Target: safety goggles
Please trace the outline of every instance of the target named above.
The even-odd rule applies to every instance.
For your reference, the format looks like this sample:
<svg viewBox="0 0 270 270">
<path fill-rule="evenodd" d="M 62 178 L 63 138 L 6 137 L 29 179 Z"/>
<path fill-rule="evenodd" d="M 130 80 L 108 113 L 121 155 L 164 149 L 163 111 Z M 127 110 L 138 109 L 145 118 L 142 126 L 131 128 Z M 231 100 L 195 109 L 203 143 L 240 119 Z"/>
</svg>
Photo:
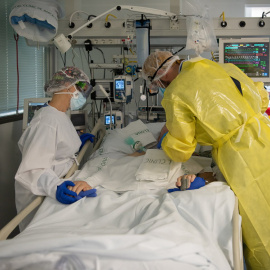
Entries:
<svg viewBox="0 0 270 270">
<path fill-rule="evenodd" d="M 147 81 L 147 84 L 146 84 L 151 94 L 152 93 L 158 93 L 160 87 L 161 88 L 166 88 L 163 83 L 162 83 L 160 79 L 157 79 L 157 80 L 150 82 L 151 81 Z"/>
<path fill-rule="evenodd" d="M 152 76 L 148 76 L 148 81 L 147 79 L 148 84 L 147 87 L 151 90 L 155 92 L 158 92 L 159 88 L 165 88 L 164 84 L 162 83 L 160 79 L 166 72 L 160 76 L 161 75 L 157 76 L 158 72 L 168 61 L 174 57 L 173 55 L 163 61 L 156 70 L 154 74 Z"/>
<path fill-rule="evenodd" d="M 172 58 L 173 58 L 173 55 L 164 60 L 156 70 L 154 74 L 153 75 L 148 77 L 149 81 L 151 82 L 155 81 L 155 79 L 159 70 Z"/>
</svg>

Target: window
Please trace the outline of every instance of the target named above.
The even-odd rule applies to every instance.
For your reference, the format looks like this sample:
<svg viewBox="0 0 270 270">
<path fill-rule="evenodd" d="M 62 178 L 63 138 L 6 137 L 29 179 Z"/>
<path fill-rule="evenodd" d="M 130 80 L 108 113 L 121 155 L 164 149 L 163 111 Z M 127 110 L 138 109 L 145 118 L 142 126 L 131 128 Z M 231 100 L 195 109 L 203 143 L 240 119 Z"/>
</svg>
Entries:
<svg viewBox="0 0 270 270">
<path fill-rule="evenodd" d="M 16 34 L 9 22 L 9 14 L 13 5 L 17 1 L 13 0 L 0 0 L 0 57 L 1 61 L 0 70 L 0 119 L 6 116 L 17 114 L 17 72 L 16 49 L 16 42 L 13 35 Z M 19 79 L 19 108 L 18 113 L 22 113 L 25 98 L 38 97 L 44 97 L 44 93 L 43 89 L 46 71 L 46 48 L 42 47 L 31 47 L 26 44 L 25 38 L 19 36 L 18 45 L 18 57 Z"/>
<path fill-rule="evenodd" d="M 267 13 L 268 12 L 270 11 L 270 5 L 264 4 L 266 5 L 246 5 L 245 8 L 245 17 L 262 17 L 263 12 Z M 270 14 L 266 15 L 269 17 Z"/>
</svg>

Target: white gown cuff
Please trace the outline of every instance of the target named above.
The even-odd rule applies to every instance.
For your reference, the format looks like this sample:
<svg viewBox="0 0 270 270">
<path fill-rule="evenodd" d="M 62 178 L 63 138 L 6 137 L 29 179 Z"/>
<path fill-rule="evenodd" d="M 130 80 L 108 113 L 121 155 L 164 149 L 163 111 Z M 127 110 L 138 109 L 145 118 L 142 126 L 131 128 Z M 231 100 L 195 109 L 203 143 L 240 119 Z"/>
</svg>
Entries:
<svg viewBox="0 0 270 270">
<path fill-rule="evenodd" d="M 62 179 L 59 179 L 55 174 L 53 171 L 46 171 L 40 176 L 37 182 L 36 190 L 35 194 L 38 195 L 44 196 L 48 196 L 54 199 L 56 199 L 56 194 L 57 186 L 64 182 L 66 180 Z"/>
<path fill-rule="evenodd" d="M 87 183 L 93 188 L 94 188 L 101 185 L 101 184 L 105 181 L 103 180 L 107 178 L 102 178 L 101 174 L 103 173 L 101 172 L 93 176 L 89 177 L 82 181 L 88 182 Z"/>
</svg>

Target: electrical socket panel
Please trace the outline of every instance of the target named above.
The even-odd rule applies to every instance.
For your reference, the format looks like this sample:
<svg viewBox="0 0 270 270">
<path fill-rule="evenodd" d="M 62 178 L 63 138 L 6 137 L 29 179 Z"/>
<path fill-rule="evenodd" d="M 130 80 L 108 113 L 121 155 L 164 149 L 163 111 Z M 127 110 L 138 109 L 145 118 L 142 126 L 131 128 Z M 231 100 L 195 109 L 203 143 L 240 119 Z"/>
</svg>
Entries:
<svg viewBox="0 0 270 270">
<path fill-rule="evenodd" d="M 101 38 L 103 39 L 91 39 L 92 45 L 109 45 L 122 44 L 121 40 L 119 39 Z"/>
</svg>

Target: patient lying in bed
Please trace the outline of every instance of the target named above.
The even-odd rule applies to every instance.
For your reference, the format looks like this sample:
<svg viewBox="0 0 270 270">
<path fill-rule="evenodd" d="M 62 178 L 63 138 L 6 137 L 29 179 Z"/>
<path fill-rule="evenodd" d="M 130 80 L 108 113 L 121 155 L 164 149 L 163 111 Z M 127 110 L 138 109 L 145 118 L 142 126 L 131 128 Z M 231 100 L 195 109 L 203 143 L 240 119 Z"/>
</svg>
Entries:
<svg viewBox="0 0 270 270">
<path fill-rule="evenodd" d="M 68 207 L 49 197 L 44 201 L 30 225 L 16 239 L 0 242 L 0 270 L 2 265 L 8 267 L 2 269 L 58 269 L 63 265 L 73 269 L 97 269 L 97 264 L 99 269 L 189 269 L 221 269 L 228 270 L 233 268 L 232 245 L 232 216 L 235 202 L 234 195 L 229 186 L 221 183 L 213 183 L 205 187 L 193 191 L 168 193 L 166 189 L 174 187 L 178 177 L 188 173 L 191 179 L 202 170 L 211 172 L 209 168 L 212 160 L 206 157 L 195 156 L 185 163 L 175 163 L 170 161 L 162 150 L 148 149 L 144 155 L 138 155 L 130 146 L 124 143 L 125 130 L 115 130 L 108 134 L 99 150 L 95 152 L 81 170 L 77 171 L 72 179 L 82 181 L 93 187 L 97 187 L 97 197 L 92 199 L 80 199 Z M 144 126 L 144 130 L 134 131 L 136 134 L 147 134 Z"/>
<path fill-rule="evenodd" d="M 100 148 L 84 166 L 81 171 L 77 171 L 72 178 L 76 186 L 68 188 L 78 194 L 81 190 L 85 191 L 100 186 L 107 189 L 118 192 L 123 192 L 133 190 L 140 190 L 144 189 L 153 190 L 174 188 L 176 186 L 180 187 L 183 175 L 188 175 L 189 182 L 188 187 L 195 180 L 195 174 L 206 179 L 206 184 L 215 180 L 211 168 L 212 159 L 207 157 L 195 156 L 185 163 L 177 163 L 170 160 L 163 151 L 155 148 L 159 132 L 155 131 L 150 132 L 147 126 L 139 120 L 120 130 L 114 130 L 110 132 Z M 144 151 L 138 152 L 133 149 L 132 146 L 125 143 L 125 137 L 133 136 L 135 141 L 140 140 L 146 148 L 151 144 L 153 149 L 148 149 L 145 155 Z M 156 123 L 154 125 L 160 129 L 161 126 Z M 144 176 L 141 172 L 145 163 L 144 170 Z"/>
</svg>

